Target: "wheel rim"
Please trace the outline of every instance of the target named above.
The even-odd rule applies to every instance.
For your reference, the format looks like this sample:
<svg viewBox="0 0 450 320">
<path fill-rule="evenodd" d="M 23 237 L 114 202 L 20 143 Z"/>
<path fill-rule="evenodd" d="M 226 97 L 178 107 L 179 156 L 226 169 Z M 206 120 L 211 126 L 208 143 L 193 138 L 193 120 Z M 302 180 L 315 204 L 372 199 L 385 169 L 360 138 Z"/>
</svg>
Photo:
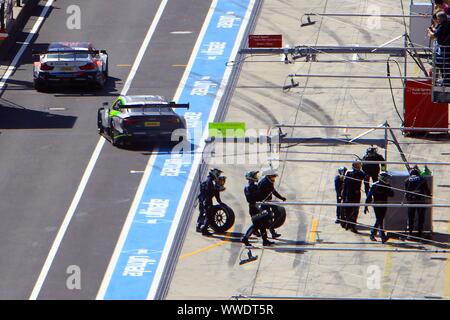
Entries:
<svg viewBox="0 0 450 320">
<path fill-rule="evenodd" d="M 228 219 L 226 212 L 223 210 L 218 210 L 215 215 L 215 224 L 219 227 L 223 227 L 226 223 Z"/>
</svg>

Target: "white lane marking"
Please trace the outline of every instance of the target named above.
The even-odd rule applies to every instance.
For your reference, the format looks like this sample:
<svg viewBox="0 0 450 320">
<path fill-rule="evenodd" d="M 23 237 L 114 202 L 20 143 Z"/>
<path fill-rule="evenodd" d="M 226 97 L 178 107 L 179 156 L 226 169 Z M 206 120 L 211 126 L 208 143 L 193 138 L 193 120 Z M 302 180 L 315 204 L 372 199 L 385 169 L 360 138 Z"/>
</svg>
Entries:
<svg viewBox="0 0 450 320">
<path fill-rule="evenodd" d="M 67 109 L 64 107 L 49 107 L 48 110 L 51 111 L 64 111 Z"/>
<path fill-rule="evenodd" d="M 168 0 L 162 0 L 157 12 L 149 29 L 143 43 L 131 69 L 127 80 L 122 91 L 122 95 L 126 94 L 130 88 L 132 80 L 134 77 L 142 60 L 147 48 L 159 22 L 162 16 L 164 10 L 167 4 Z"/>
<path fill-rule="evenodd" d="M 198 148 L 195 153 L 194 161 L 186 184 L 179 202 L 175 216 L 165 245 L 150 289 L 147 298 L 149 300 L 153 300 L 155 297 L 169 253 L 173 245 L 174 238 L 179 225 L 179 222 L 195 177 L 196 172 L 202 158 L 205 145 L 205 141 L 208 135 L 208 130 L 204 130 L 204 132 Z M 242 22 L 241 29 L 240 29 L 236 38 L 235 44 L 230 56 L 230 61 L 234 61 L 236 57 L 243 37 L 252 13 L 255 2 L 255 0 L 249 0 L 249 6 Z M 231 74 L 232 68 L 227 68 L 212 107 L 207 124 L 208 123 L 213 122 L 227 83 Z"/>
<path fill-rule="evenodd" d="M 98 300 L 103 300 L 107 290 L 116 266 L 129 231 L 139 203 L 150 176 L 150 172 L 153 166 L 147 166 L 148 170 L 147 169 L 142 178 L 140 186 L 142 185 L 143 189 L 141 193 L 137 193 L 133 201 L 133 205 L 130 209 L 126 222 L 122 230 L 105 274 L 103 280 L 96 298 Z M 189 75 L 201 46 L 203 39 L 213 15 L 215 9 L 217 5 L 217 0 L 214 0 L 211 5 L 191 54 L 188 64 L 184 72 L 174 96 L 173 100 L 178 101 L 188 80 Z M 149 161 L 155 161 L 155 159 L 151 159 Z"/>
<path fill-rule="evenodd" d="M 191 34 L 194 32 L 190 31 L 174 31 L 169 33 L 173 34 Z"/>
<path fill-rule="evenodd" d="M 35 285 L 29 299 L 32 300 L 36 300 L 44 282 L 64 236 L 67 229 L 76 209 L 93 170 L 96 162 L 100 154 L 102 148 L 105 142 L 105 138 L 100 138 L 92 155 L 84 173 L 75 195 L 63 221 L 59 229 L 55 239 Z"/>
<path fill-rule="evenodd" d="M 33 38 L 40 28 L 48 12 L 54 1 L 55 0 L 48 0 L 43 9 L 39 17 L 34 24 L 25 41 L 21 46 L 19 50 L 11 63 L 2 77 L 0 81 L 0 93 L 4 91 L 8 78 L 12 75 L 16 68 L 23 54 L 27 48 Z"/>
<path fill-rule="evenodd" d="M 129 211 L 124 225 L 116 245 L 111 259 L 103 279 L 97 295 L 95 300 L 102 300 L 106 292 L 113 273 L 115 268 L 116 263 L 119 257 L 124 244 L 127 238 L 128 232 L 124 232 L 124 230 L 129 230 L 133 221 L 138 207 L 153 168 L 154 163 L 156 159 L 158 150 L 155 150 L 150 157 L 141 180 L 137 191 L 132 204 Z"/>
<path fill-rule="evenodd" d="M 104 144 L 106 140 L 101 136 L 96 147 L 82 178 L 72 202 L 55 239 L 35 285 L 29 299 L 34 300 L 36 299 L 41 289 L 61 243 L 76 209 L 97 161 Z M 151 25 L 141 46 L 125 84 L 121 92 L 121 95 L 126 95 L 130 87 L 132 81 L 147 49 L 156 27 L 160 20 L 163 12 L 168 0 L 163 0 L 160 5 Z"/>
</svg>

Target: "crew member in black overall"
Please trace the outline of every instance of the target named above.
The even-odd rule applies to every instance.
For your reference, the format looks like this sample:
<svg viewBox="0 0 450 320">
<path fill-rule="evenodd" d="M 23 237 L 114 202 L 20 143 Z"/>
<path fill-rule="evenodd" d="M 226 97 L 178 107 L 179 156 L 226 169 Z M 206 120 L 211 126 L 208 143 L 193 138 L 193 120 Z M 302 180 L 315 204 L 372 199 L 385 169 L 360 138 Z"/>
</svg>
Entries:
<svg viewBox="0 0 450 320">
<path fill-rule="evenodd" d="M 219 178 L 222 172 L 221 170 L 214 168 L 210 170 L 210 171 L 205 181 L 201 183 L 200 188 L 200 193 L 198 197 L 199 203 L 199 209 L 200 213 L 197 222 L 197 232 L 201 232 L 203 235 L 208 236 L 212 234 L 208 231 L 209 223 L 213 217 L 211 217 L 211 209 L 213 205 L 213 198 L 217 198 L 216 199 L 218 203 L 222 203 L 220 196 L 220 187 L 218 183 Z"/>
<path fill-rule="evenodd" d="M 341 167 L 338 169 L 338 173 L 335 177 L 334 182 L 336 194 L 337 204 L 342 203 L 342 194 L 344 178 L 347 171 L 347 167 Z M 335 223 L 340 223 L 342 209 L 345 209 L 337 205 L 336 210 L 336 219 Z"/>
<path fill-rule="evenodd" d="M 248 183 L 244 190 L 245 196 L 247 201 L 249 205 L 249 213 L 252 220 L 252 224 L 249 228 L 244 236 L 241 241 L 247 246 L 251 246 L 249 239 L 252 234 L 257 230 L 262 237 L 263 241 L 263 246 L 268 246 L 274 243 L 269 241 L 267 237 L 267 233 L 266 229 L 270 226 L 272 222 L 271 215 L 266 214 L 258 210 L 256 203 L 258 200 L 258 187 L 257 183 L 259 179 L 258 178 L 258 171 L 251 171 L 246 173 L 245 178 L 247 179 Z"/>
<path fill-rule="evenodd" d="M 258 184 L 258 201 L 272 201 L 272 195 L 283 201 L 286 201 L 286 198 L 280 195 L 275 188 L 274 185 L 276 178 L 278 175 L 275 170 L 271 169 L 265 172 L 265 176 Z M 278 234 L 272 226 L 269 229 L 273 239 L 275 239 L 281 236 L 281 234 Z M 277 222 L 280 217 L 278 216 L 274 216 L 274 225 L 277 225 Z M 267 206 L 262 205 L 262 209 L 268 209 Z"/>
<path fill-rule="evenodd" d="M 352 165 L 353 170 L 347 172 L 344 179 L 343 196 L 343 203 L 360 203 L 361 197 L 361 188 L 363 181 L 366 195 L 368 194 L 369 188 L 370 186 L 368 181 L 369 177 L 361 170 L 362 166 L 361 161 L 355 161 Z M 357 233 L 356 225 L 359 212 L 359 206 L 352 207 L 345 207 L 343 220 L 342 227 L 346 229 L 346 230 L 350 229 L 352 232 Z"/>
<path fill-rule="evenodd" d="M 366 163 L 363 162 L 362 169 L 372 180 L 372 184 L 378 181 L 378 176 L 380 172 L 380 164 Z M 373 147 L 371 147 L 366 150 L 366 154 L 364 155 L 362 160 L 365 161 L 385 161 L 384 157 L 378 153 L 377 148 Z M 385 164 L 381 164 L 381 171 L 386 171 L 386 166 Z"/>
<path fill-rule="evenodd" d="M 405 182 L 405 196 L 407 204 L 426 204 L 432 195 L 429 187 L 427 182 L 424 177 L 420 175 L 420 171 L 414 168 L 410 172 L 410 176 Z M 422 236 L 423 227 L 425 216 L 425 212 L 426 208 L 420 207 L 408 207 L 408 227 L 409 235 L 411 235 L 414 229 L 415 219 L 415 213 L 417 210 L 418 216 L 418 237 Z"/>
<path fill-rule="evenodd" d="M 393 197 L 394 193 L 390 185 L 389 181 L 390 177 L 388 173 L 382 172 L 379 176 L 379 180 L 372 185 L 367 196 L 366 203 L 367 204 L 373 203 L 378 204 L 386 204 L 388 201 L 388 197 Z M 376 217 L 376 221 L 371 231 L 370 239 L 373 241 L 377 241 L 375 235 L 378 229 L 380 237 L 384 244 L 388 239 L 384 231 L 384 219 L 386 214 L 387 208 L 385 207 L 373 207 Z M 370 211 L 366 205 L 364 212 L 365 214 Z"/>
</svg>

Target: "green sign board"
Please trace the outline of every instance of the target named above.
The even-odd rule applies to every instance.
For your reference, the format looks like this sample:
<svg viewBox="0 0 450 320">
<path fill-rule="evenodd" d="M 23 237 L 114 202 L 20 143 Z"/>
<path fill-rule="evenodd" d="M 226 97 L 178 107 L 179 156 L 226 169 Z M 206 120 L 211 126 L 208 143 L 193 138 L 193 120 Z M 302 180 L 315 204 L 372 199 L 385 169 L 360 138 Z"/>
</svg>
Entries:
<svg viewBox="0 0 450 320">
<path fill-rule="evenodd" d="M 209 137 L 222 138 L 226 137 L 227 138 L 234 138 L 236 137 L 241 138 L 245 137 L 246 125 L 242 122 L 213 122 L 209 124 Z"/>
</svg>

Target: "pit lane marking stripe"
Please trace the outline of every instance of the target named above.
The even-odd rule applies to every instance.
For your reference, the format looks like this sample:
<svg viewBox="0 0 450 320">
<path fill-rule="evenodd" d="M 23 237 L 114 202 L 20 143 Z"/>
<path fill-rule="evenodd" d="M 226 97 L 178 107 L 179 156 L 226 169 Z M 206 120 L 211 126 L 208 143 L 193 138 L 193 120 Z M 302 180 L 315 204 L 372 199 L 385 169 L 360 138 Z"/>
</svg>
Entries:
<svg viewBox="0 0 450 320">
<path fill-rule="evenodd" d="M 114 268 L 110 276 L 108 270 L 101 285 L 107 284 L 106 293 L 99 292 L 96 299 L 156 299 L 160 283 L 164 280 L 165 270 L 185 205 L 192 186 L 201 158 L 200 154 L 205 145 L 204 141 L 208 133 L 206 123 L 213 121 L 232 70 L 226 67 L 225 62 L 237 55 L 239 46 L 252 12 L 255 0 L 247 0 L 242 3 L 220 0 L 214 0 L 212 6 L 217 6 L 209 24 L 205 27 L 204 23 L 189 63 L 173 100 L 189 101 L 191 105 L 189 112 L 201 115 L 197 127 L 198 131 L 191 143 L 196 146 L 195 157 L 186 163 L 182 162 L 174 175 L 167 174 L 166 169 L 173 169 L 171 164 L 166 168 L 166 162 L 176 159 L 172 155 L 162 154 L 158 155 L 154 165 L 155 167 L 149 179 L 133 222 L 128 230 L 121 230 L 128 235 L 123 247 L 117 246 L 113 255 L 117 260 L 111 259 L 109 267 Z M 219 29 L 223 19 L 233 19 L 233 25 L 227 29 Z M 176 110 L 179 114 L 184 115 L 185 110 Z M 190 72 L 190 64 L 195 71 Z"/>
<path fill-rule="evenodd" d="M 317 235 L 318 219 L 314 217 L 313 216 L 311 229 L 310 231 L 309 242 L 311 243 L 315 243 L 316 241 Z"/>
<path fill-rule="evenodd" d="M 41 27 L 46 16 L 47 16 L 48 12 L 54 1 L 55 0 L 48 0 L 43 8 L 39 17 L 34 24 L 26 39 L 22 44 L 19 50 L 11 63 L 2 77 L 0 81 L 0 95 L 4 91 L 7 81 L 16 69 L 19 62 L 30 43 Z"/>
<path fill-rule="evenodd" d="M 445 277 L 444 291 L 443 295 L 445 299 L 450 299 L 450 252 L 447 256 L 446 266 Z M 448 225 L 448 232 L 450 235 L 450 222 Z"/>
<path fill-rule="evenodd" d="M 71 204 L 60 227 L 35 285 L 29 299 L 32 300 L 36 300 L 47 276 L 61 243 L 85 189 L 106 140 L 102 137 L 100 137 L 84 173 Z M 168 0 L 162 0 L 162 1 L 141 46 L 120 95 L 126 95 L 135 76 L 136 72 L 149 45 L 150 41 L 159 22 Z M 47 4 L 49 7 L 53 2 L 53 0 L 49 0 Z M 43 20 L 38 19 L 36 23 Z M 152 156 L 149 161 L 149 164 L 152 160 Z M 32 40 L 27 38 L 27 42 Z M 46 5 L 47 10 L 45 13 L 49 10 Z M 34 31 L 36 27 L 32 27 Z M 37 27 L 35 33 L 36 33 L 38 29 Z"/>
</svg>

